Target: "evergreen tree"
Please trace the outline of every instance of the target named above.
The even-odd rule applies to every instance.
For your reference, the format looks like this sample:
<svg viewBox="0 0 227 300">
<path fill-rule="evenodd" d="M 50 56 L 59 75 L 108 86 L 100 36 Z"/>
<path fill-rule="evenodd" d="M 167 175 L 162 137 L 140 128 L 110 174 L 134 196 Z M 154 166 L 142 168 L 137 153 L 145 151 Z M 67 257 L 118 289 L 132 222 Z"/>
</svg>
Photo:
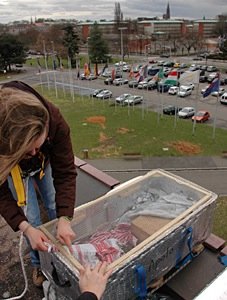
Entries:
<svg viewBox="0 0 227 300">
<path fill-rule="evenodd" d="M 106 62 L 108 57 L 108 47 L 106 41 L 103 39 L 102 34 L 102 33 L 98 27 L 98 25 L 96 21 L 90 32 L 90 36 L 88 41 L 89 57 L 91 62 L 95 63 L 102 62 Z"/>
<path fill-rule="evenodd" d="M 23 44 L 19 41 L 18 37 L 15 36 L 10 34 L 4 34 L 0 36 L 0 68 L 1 68 L 7 71 L 11 71 L 11 65 L 14 64 L 22 64 L 25 62 L 26 58 L 26 50 Z"/>
<path fill-rule="evenodd" d="M 63 40 L 63 44 L 67 49 L 67 54 L 71 61 L 72 67 L 76 65 L 76 60 L 74 59 L 75 55 L 78 55 L 79 53 L 79 44 L 80 40 L 79 36 L 77 32 L 76 33 L 72 24 L 68 24 L 67 26 L 63 28 L 63 29 L 65 33 Z"/>
</svg>

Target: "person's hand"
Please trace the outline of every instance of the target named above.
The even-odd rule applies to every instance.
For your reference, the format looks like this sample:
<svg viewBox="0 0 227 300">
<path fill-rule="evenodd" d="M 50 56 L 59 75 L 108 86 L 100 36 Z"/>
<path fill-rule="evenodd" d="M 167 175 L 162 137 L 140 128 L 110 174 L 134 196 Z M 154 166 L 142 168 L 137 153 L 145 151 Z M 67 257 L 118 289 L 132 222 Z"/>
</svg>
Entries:
<svg viewBox="0 0 227 300">
<path fill-rule="evenodd" d="M 81 269 L 80 272 L 79 285 L 81 293 L 86 292 L 90 292 L 94 293 L 97 297 L 99 299 L 100 299 L 104 292 L 106 287 L 107 281 L 112 272 L 112 270 L 106 271 L 107 267 L 107 263 L 105 262 L 101 263 L 101 262 L 96 265 L 94 269 L 90 269 L 92 268 L 90 266 L 86 266 L 85 269 Z"/>
<path fill-rule="evenodd" d="M 74 240 L 76 236 L 74 232 L 71 227 L 70 221 L 69 221 L 62 217 L 60 217 L 58 221 L 57 232 L 57 238 L 61 243 L 66 245 L 69 249 L 72 254 L 73 252 L 71 244 L 73 240 Z"/>
<path fill-rule="evenodd" d="M 27 237 L 29 240 L 30 244 L 32 248 L 32 249 L 42 251 L 48 251 L 48 245 L 50 241 L 49 240 L 46 236 L 42 231 L 38 229 L 33 227 L 30 225 L 26 230 L 24 233 Z"/>
</svg>

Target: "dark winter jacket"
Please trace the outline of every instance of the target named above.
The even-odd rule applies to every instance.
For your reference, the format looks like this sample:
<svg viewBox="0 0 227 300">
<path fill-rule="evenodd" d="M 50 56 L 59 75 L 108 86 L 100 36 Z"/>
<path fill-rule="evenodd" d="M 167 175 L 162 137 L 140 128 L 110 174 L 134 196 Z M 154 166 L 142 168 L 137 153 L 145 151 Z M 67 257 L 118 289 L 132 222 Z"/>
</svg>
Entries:
<svg viewBox="0 0 227 300">
<path fill-rule="evenodd" d="M 98 300 L 98 299 L 96 295 L 90 292 L 85 292 L 81 294 L 76 300 Z"/>
<path fill-rule="evenodd" d="M 38 94 L 34 89 L 22 82 L 14 81 L 3 84 L 3 88 L 8 87 L 16 88 L 36 95 L 38 99 L 42 102 L 49 112 L 50 117 L 48 137 L 40 150 L 46 155 L 46 161 L 50 162 L 53 176 L 56 193 L 56 203 L 57 217 L 64 216 L 72 217 L 75 204 L 76 182 L 76 170 L 74 162 L 74 156 L 70 136 L 70 129 L 60 112 L 58 108 Z M 17 206 L 17 202 L 14 199 L 6 181 L 0 187 L 0 213 L 15 232 L 19 229 L 18 226 L 23 220 L 27 220 L 21 208 Z M 20 162 L 23 169 L 27 163 Z"/>
</svg>

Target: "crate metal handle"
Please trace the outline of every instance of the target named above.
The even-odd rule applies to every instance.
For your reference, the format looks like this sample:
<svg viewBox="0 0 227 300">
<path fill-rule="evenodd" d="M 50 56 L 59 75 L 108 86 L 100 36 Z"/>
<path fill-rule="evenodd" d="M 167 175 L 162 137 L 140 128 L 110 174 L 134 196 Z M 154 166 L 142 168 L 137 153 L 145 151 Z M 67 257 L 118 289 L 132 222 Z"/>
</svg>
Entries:
<svg viewBox="0 0 227 300">
<path fill-rule="evenodd" d="M 60 281 L 57 271 L 57 270 L 53 263 L 53 262 L 51 263 L 53 267 L 52 273 L 52 277 L 55 284 L 60 287 L 71 287 L 71 284 L 69 280 L 67 280 L 64 282 L 63 283 L 61 279 Z"/>
</svg>

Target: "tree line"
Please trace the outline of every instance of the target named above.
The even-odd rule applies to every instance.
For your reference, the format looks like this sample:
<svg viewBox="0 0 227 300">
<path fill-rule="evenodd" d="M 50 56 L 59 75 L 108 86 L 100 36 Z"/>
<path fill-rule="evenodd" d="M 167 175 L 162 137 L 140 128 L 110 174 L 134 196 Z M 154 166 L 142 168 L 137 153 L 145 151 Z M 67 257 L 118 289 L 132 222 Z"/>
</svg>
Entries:
<svg viewBox="0 0 227 300">
<path fill-rule="evenodd" d="M 76 67 L 81 47 L 84 44 L 88 45 L 89 61 L 95 63 L 108 61 L 107 60 L 109 52 L 106 41 L 102 38 L 102 33 L 99 29 L 97 23 L 95 23 L 89 35 L 89 41 L 83 41 L 79 34 L 78 27 L 69 23 L 64 25 L 52 25 L 46 32 L 40 32 L 33 28 L 29 29 L 25 32 L 22 32 L 16 35 L 8 33 L 4 33 L 0 34 L 0 69 L 8 72 L 12 70 L 12 65 L 17 65 L 25 63 L 29 53 L 35 52 L 45 56 L 48 60 L 48 57 L 54 55 L 58 61 L 58 65 L 60 66 L 62 59 L 66 59 L 70 60 L 71 66 Z M 28 50 L 32 48 L 32 52 Z"/>
</svg>

